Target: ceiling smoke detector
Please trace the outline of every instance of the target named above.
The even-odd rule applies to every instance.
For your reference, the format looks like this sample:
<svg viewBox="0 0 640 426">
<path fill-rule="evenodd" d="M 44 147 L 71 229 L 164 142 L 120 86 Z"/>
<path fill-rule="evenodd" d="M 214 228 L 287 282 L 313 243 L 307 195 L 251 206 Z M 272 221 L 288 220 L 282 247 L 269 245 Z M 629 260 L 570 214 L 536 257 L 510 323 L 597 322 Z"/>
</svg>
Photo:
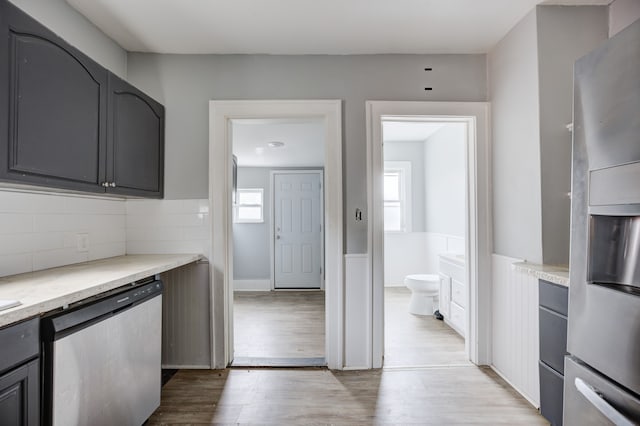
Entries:
<svg viewBox="0 0 640 426">
<path fill-rule="evenodd" d="M 284 147 L 285 144 L 283 142 L 277 141 L 272 141 L 267 144 L 269 148 L 275 149 Z"/>
</svg>

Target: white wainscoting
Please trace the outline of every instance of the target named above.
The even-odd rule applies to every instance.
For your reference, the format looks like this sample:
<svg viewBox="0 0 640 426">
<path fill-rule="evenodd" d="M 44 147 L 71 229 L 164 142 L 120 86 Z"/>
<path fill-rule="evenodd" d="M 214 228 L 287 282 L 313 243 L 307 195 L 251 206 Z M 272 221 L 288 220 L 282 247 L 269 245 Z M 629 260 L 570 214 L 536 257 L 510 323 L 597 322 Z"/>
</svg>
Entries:
<svg viewBox="0 0 640 426">
<path fill-rule="evenodd" d="M 344 369 L 367 369 L 372 368 L 372 293 L 368 270 L 368 254 L 345 254 L 345 310 L 348 314 L 345 318 Z"/>
<path fill-rule="evenodd" d="M 234 291 L 271 291 L 271 283 L 270 279 L 247 279 L 245 280 L 234 280 L 233 285 Z"/>
<path fill-rule="evenodd" d="M 538 279 L 525 273 L 516 271 L 512 264 L 523 260 L 492 254 L 492 261 L 492 342 L 492 368 L 537 408 L 539 407 L 539 384 L 538 365 L 539 353 L 538 292 Z"/>
<path fill-rule="evenodd" d="M 439 260 L 437 256 L 441 253 L 465 253 L 464 238 L 450 235 L 427 232 L 414 232 L 408 233 L 390 232 L 384 234 L 384 287 L 390 287 L 403 286 L 404 276 L 411 274 L 437 274 Z"/>
</svg>

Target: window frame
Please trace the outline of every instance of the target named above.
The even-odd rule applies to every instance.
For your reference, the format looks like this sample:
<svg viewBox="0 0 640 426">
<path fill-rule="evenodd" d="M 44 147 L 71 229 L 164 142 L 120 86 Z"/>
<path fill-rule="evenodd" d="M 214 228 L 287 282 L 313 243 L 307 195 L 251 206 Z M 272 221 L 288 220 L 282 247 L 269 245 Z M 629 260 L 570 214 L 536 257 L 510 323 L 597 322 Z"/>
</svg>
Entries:
<svg viewBox="0 0 640 426">
<path fill-rule="evenodd" d="M 388 173 L 397 173 L 399 177 L 399 200 L 386 200 L 384 194 L 384 182 L 383 185 L 383 193 L 382 197 L 383 205 L 383 210 L 387 202 L 399 203 L 401 223 L 400 229 L 389 230 L 385 228 L 383 222 L 383 229 L 385 233 L 408 233 L 412 232 L 412 189 L 411 187 L 412 165 L 410 161 L 384 161 L 383 176 Z"/>
<path fill-rule="evenodd" d="M 264 207 L 264 188 L 237 188 L 237 193 L 236 202 L 233 206 L 233 223 L 244 224 L 250 224 L 263 223 L 265 222 Z M 242 207 L 260 207 L 260 218 L 258 219 L 242 218 L 239 216 L 239 212 Z M 240 203 L 242 193 L 258 193 L 260 196 L 260 203 Z"/>
</svg>

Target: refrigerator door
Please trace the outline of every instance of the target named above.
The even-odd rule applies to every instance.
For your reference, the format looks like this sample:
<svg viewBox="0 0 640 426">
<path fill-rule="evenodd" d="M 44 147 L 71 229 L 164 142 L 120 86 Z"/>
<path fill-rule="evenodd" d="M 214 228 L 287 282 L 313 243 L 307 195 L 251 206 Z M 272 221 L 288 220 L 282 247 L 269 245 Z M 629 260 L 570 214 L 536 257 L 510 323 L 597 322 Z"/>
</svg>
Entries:
<svg viewBox="0 0 640 426">
<path fill-rule="evenodd" d="M 640 96 L 640 20 L 618 34 L 601 47 L 577 61 L 575 66 L 573 160 L 570 271 L 568 330 L 568 352 L 634 393 L 640 395 L 640 280 L 636 275 L 636 267 L 640 259 L 640 214 Z"/>
<path fill-rule="evenodd" d="M 640 399 L 625 390 L 572 357 L 565 357 L 564 402 L 564 412 L 563 423 L 567 426 L 613 425 L 620 426 L 628 426 L 637 425 L 640 420 Z"/>
</svg>

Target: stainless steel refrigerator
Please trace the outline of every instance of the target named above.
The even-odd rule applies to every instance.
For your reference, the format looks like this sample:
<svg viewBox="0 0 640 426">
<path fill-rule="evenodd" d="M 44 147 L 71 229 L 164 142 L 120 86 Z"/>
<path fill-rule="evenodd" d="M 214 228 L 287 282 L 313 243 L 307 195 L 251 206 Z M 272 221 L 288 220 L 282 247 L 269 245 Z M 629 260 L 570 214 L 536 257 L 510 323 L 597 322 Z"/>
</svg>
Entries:
<svg viewBox="0 0 640 426">
<path fill-rule="evenodd" d="M 640 423 L 640 21 L 636 21 L 599 48 L 577 61 L 575 68 L 570 277 L 568 348 L 569 355 L 565 358 L 564 406 L 564 425 L 628 425 Z"/>
</svg>

